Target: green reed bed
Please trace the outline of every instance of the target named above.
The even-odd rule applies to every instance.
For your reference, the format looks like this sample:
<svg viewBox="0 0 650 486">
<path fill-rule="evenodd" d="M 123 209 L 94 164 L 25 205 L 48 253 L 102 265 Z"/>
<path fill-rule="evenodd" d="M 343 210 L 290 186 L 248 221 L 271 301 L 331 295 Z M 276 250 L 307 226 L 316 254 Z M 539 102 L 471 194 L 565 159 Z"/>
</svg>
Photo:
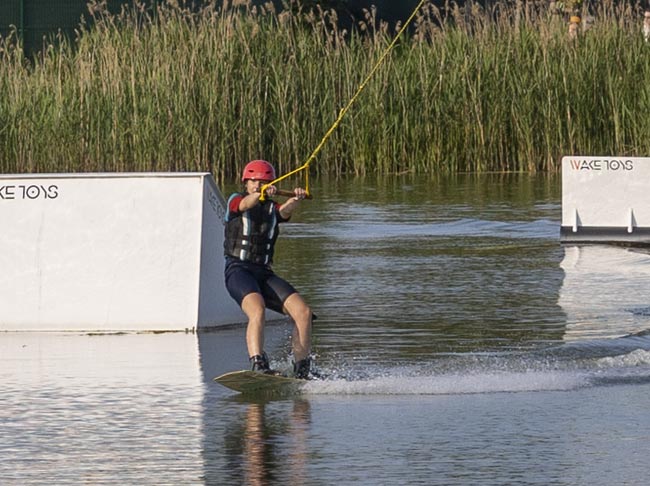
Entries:
<svg viewBox="0 0 650 486">
<path fill-rule="evenodd" d="M 278 164 L 282 173 L 299 166 L 311 153 L 396 33 L 367 19 L 360 34 L 338 31 L 332 13 L 277 13 L 244 8 L 217 10 L 210 6 L 197 13 L 169 1 L 152 13 L 135 10 L 112 16 L 97 10 L 93 29 L 83 27 L 76 42 L 61 40 L 34 60 L 26 60 L 13 39 L 2 40 L 0 56 L 0 169 L 3 173 L 81 171 L 212 171 L 218 179 L 233 178 L 244 161 L 261 156 Z M 566 21 L 546 9 L 547 2 L 505 2 L 487 11 L 470 2 L 464 10 L 452 5 L 442 11 L 429 5 L 419 14 L 415 30 L 401 40 L 311 166 L 319 173 L 369 173 L 556 170 L 562 154 L 650 155 L 650 46 L 643 41 L 641 12 L 606 1 L 599 3 L 591 29 L 573 41 L 568 38 Z"/>
</svg>

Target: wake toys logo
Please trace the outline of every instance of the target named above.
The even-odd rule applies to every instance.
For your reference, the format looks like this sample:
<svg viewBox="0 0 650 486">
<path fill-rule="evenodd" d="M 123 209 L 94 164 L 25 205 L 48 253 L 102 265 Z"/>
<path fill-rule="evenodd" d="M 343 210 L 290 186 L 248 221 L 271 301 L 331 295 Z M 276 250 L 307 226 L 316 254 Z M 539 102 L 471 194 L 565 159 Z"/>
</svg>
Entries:
<svg viewBox="0 0 650 486">
<path fill-rule="evenodd" d="M 56 199 L 59 195 L 59 189 L 57 185 L 52 185 L 46 186 L 33 184 L 35 185 L 0 185 L 0 201 L 5 200 L 21 200 Z"/>
<path fill-rule="evenodd" d="M 570 162 L 572 170 L 601 171 L 630 171 L 634 170 L 634 161 L 627 159 L 571 159 Z"/>
<path fill-rule="evenodd" d="M 225 212 L 215 193 L 209 190 L 207 197 L 208 202 L 215 213 L 222 221 L 225 217 Z"/>
</svg>

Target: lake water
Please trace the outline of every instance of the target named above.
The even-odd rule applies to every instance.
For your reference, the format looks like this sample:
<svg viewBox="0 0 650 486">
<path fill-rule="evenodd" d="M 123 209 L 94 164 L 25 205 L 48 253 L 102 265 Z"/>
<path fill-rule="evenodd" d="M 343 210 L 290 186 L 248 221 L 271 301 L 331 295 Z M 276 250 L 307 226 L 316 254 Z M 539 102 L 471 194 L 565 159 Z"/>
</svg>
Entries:
<svg viewBox="0 0 650 486">
<path fill-rule="evenodd" d="M 314 182 L 315 201 L 306 202 L 292 223 L 283 226 L 275 268 L 301 291 L 318 315 L 313 336 L 317 365 L 327 380 L 309 382 L 302 396 L 291 399 L 245 399 L 213 383 L 213 376 L 247 366 L 243 327 L 207 333 L 101 335 L 0 333 L 0 484 L 54 484 L 257 485 L 275 484 L 572 485 L 646 485 L 650 445 L 650 255 L 647 251 L 601 246 L 560 246 L 560 177 L 517 175 L 465 176 L 430 179 L 403 177 Z M 290 327 L 287 322 L 268 326 L 266 348 L 277 366 L 288 364 Z"/>
</svg>

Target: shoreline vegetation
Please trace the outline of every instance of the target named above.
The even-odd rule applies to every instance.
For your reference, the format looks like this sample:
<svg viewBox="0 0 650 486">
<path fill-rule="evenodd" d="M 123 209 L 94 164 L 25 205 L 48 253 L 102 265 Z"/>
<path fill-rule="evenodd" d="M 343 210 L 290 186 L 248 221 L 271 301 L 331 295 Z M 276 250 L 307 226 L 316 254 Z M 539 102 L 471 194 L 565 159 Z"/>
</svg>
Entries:
<svg viewBox="0 0 650 486">
<path fill-rule="evenodd" d="M 174 1 L 166 1 L 152 11 L 135 8 L 111 16 L 98 2 L 90 6 L 94 21 L 92 28 L 82 25 L 74 42 L 60 38 L 34 59 L 26 59 L 15 34 L 0 40 L 0 170 L 4 173 L 85 172 L 208 171 L 219 181 L 235 179 L 243 163 L 256 157 L 271 160 L 283 174 L 303 164 L 397 32 L 374 19 L 372 11 L 353 33 L 338 28 L 334 11 L 275 12 L 272 8 L 207 6 L 195 12 Z M 427 4 L 320 152 L 310 168 L 315 175 L 515 171 L 558 171 L 562 155 L 650 156 L 650 46 L 643 38 L 643 11 L 628 2 L 601 1 L 589 10 L 589 28 L 575 38 L 567 35 L 567 18 L 549 9 L 548 1 L 505 1 L 485 8 L 474 2 L 440 8 Z"/>
</svg>

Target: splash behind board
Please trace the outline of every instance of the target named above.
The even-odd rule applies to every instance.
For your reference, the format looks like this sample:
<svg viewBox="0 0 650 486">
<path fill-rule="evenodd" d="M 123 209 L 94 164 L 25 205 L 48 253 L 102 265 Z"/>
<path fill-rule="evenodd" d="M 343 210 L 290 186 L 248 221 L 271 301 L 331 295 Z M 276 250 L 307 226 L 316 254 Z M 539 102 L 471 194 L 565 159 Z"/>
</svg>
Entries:
<svg viewBox="0 0 650 486">
<path fill-rule="evenodd" d="M 299 393 L 301 388 L 305 381 L 303 380 L 277 375 L 269 375 L 253 371 L 244 370 L 238 371 L 230 372 L 214 378 L 214 381 L 232 390 L 245 394 L 284 394 Z"/>
</svg>

